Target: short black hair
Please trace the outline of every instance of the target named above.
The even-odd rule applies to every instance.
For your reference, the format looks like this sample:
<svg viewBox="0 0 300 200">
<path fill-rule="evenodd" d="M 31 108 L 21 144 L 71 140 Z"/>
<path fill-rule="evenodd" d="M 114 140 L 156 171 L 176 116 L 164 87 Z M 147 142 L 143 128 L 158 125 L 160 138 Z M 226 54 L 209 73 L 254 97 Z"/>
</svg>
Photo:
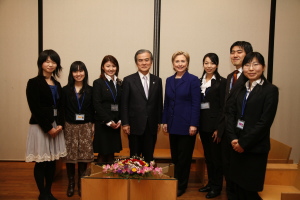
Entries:
<svg viewBox="0 0 300 200">
<path fill-rule="evenodd" d="M 243 41 L 236 41 L 236 42 L 232 44 L 230 48 L 230 52 L 232 51 L 233 47 L 238 46 L 242 48 L 243 48 L 246 53 L 247 54 L 251 52 L 253 52 L 253 50 L 252 46 L 249 42 Z"/>
<path fill-rule="evenodd" d="M 245 64 L 250 63 L 255 57 L 258 60 L 259 64 L 262 64 L 260 65 L 265 66 L 265 61 L 263 55 L 258 52 L 251 52 L 249 53 L 248 53 L 245 57 L 243 61 L 242 66 L 247 65 Z"/>
<path fill-rule="evenodd" d="M 47 50 L 42 51 L 39 55 L 37 62 L 38 68 L 38 76 L 43 76 L 43 71 L 42 66 L 44 62 L 48 59 L 48 57 L 57 64 L 57 66 L 55 70 L 54 69 L 53 74 L 54 78 L 55 76 L 59 77 L 59 74 L 62 70 L 60 56 L 55 51 L 51 49 L 47 49 Z"/>
</svg>

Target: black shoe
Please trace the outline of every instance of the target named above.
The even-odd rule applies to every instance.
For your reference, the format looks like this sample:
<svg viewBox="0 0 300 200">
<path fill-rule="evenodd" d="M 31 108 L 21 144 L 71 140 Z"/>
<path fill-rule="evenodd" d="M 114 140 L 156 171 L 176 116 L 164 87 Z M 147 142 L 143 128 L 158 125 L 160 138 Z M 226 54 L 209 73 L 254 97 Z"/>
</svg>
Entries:
<svg viewBox="0 0 300 200">
<path fill-rule="evenodd" d="M 38 200 L 49 200 L 49 196 L 45 194 L 43 195 L 40 194 L 38 198 Z"/>
<path fill-rule="evenodd" d="M 72 197 L 74 194 L 75 182 L 74 177 L 71 179 L 69 179 L 69 182 L 67 190 L 67 195 L 68 197 Z"/>
<path fill-rule="evenodd" d="M 216 197 L 220 195 L 222 193 L 218 192 L 217 192 L 213 190 L 210 191 L 210 193 L 209 191 L 205 197 L 208 199 Z"/>
<path fill-rule="evenodd" d="M 55 198 L 51 193 L 48 195 L 48 199 L 51 200 L 57 200 L 57 198 Z"/>
<path fill-rule="evenodd" d="M 198 191 L 201 192 L 210 192 L 211 191 L 211 187 L 207 185 L 206 186 L 199 189 Z"/>
<path fill-rule="evenodd" d="M 185 192 L 185 190 L 182 190 L 178 189 L 177 192 L 177 197 L 182 196 Z"/>
</svg>

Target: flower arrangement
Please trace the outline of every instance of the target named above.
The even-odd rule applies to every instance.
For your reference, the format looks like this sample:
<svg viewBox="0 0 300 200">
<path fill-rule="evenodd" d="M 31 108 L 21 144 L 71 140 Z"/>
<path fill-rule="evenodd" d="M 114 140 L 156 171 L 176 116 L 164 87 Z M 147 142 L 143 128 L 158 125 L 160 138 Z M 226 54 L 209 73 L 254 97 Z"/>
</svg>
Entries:
<svg viewBox="0 0 300 200">
<path fill-rule="evenodd" d="M 118 159 L 113 163 L 115 164 L 107 165 L 102 165 L 103 173 L 107 173 L 108 175 L 112 175 L 116 174 L 120 177 L 125 178 L 132 178 L 141 179 L 145 177 L 150 177 L 154 175 L 161 175 L 162 173 L 162 168 L 158 167 L 154 167 L 155 163 L 156 162 L 152 161 L 149 164 L 139 157 L 134 157 L 130 158 L 122 159 Z"/>
</svg>

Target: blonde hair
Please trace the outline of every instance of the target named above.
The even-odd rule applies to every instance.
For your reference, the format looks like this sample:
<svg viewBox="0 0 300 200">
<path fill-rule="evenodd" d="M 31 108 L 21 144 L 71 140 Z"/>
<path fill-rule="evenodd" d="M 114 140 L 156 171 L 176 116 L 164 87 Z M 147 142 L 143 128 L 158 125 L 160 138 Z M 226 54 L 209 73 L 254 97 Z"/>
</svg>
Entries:
<svg viewBox="0 0 300 200">
<path fill-rule="evenodd" d="M 185 56 L 185 57 L 187 61 L 187 71 L 189 69 L 189 65 L 190 57 L 188 53 L 183 51 L 178 51 L 173 54 L 171 59 L 172 63 L 172 65 L 174 61 L 177 56 L 181 55 Z"/>
</svg>

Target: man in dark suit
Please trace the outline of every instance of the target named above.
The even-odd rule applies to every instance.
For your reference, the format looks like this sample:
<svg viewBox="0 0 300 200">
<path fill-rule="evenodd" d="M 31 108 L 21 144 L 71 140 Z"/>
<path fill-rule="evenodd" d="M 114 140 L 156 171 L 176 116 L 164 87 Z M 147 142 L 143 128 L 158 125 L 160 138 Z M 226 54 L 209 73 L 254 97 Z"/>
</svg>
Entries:
<svg viewBox="0 0 300 200">
<path fill-rule="evenodd" d="M 233 65 L 235 66 L 236 70 L 235 70 L 227 76 L 227 82 L 225 94 L 225 100 L 223 118 L 223 124 L 224 130 L 223 135 L 217 135 L 222 138 L 221 144 L 222 148 L 222 152 L 223 172 L 225 177 L 226 183 L 226 188 L 228 199 L 230 200 L 232 195 L 232 186 L 231 182 L 228 178 L 228 174 L 229 166 L 230 156 L 229 156 L 231 148 L 232 148 L 227 135 L 226 131 L 227 119 L 229 115 L 229 108 L 233 103 L 236 97 L 238 91 L 245 83 L 245 77 L 242 72 L 242 63 L 245 56 L 249 53 L 253 51 L 252 45 L 248 42 L 244 41 L 238 41 L 233 43 L 230 49 L 230 58 Z"/>
<path fill-rule="evenodd" d="M 149 50 L 141 49 L 136 52 L 135 57 L 135 62 L 139 72 L 137 72 L 124 78 L 123 83 L 123 89 L 121 105 L 121 114 L 122 128 L 124 133 L 128 135 L 130 152 L 130 156 L 140 156 L 144 157 L 145 161 L 149 162 L 153 160 L 153 154 L 157 137 L 157 133 L 161 123 L 162 107 L 162 82 L 161 78 L 149 73 L 153 60 L 152 54 Z"/>
</svg>

